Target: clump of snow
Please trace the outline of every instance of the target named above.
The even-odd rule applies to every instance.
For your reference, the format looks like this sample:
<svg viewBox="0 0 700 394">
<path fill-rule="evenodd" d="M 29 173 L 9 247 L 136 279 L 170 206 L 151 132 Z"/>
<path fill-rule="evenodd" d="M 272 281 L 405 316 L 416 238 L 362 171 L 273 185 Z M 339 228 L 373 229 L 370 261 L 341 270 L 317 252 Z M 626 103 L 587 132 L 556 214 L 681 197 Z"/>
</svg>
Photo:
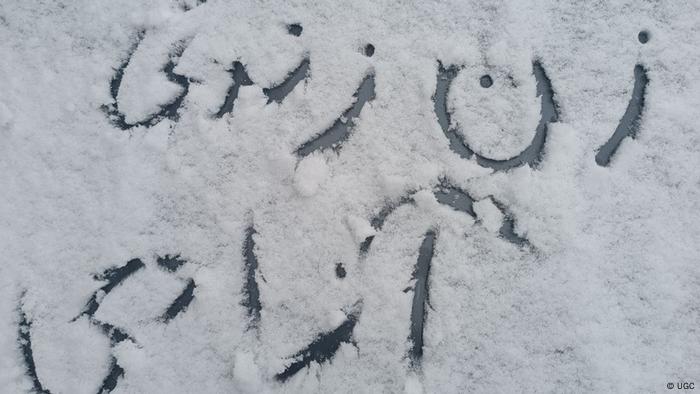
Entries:
<svg viewBox="0 0 700 394">
<path fill-rule="evenodd" d="M 487 230 L 493 233 L 497 233 L 501 227 L 504 216 L 503 214 L 493 202 L 490 198 L 486 198 L 479 201 L 474 202 L 473 208 L 479 220 Z"/>
<path fill-rule="evenodd" d="M 4 103 L 0 103 L 0 126 L 5 127 L 9 127 L 9 125 L 12 120 L 12 114 L 9 109 Z"/>
<path fill-rule="evenodd" d="M 413 199 L 418 207 L 424 210 L 429 210 L 434 209 L 437 205 L 437 201 L 434 194 L 429 190 L 421 190 L 417 192 L 413 195 Z"/>
<path fill-rule="evenodd" d="M 328 330 L 330 330 L 334 329 L 342 324 L 347 318 L 346 314 L 341 310 L 334 310 L 329 313 L 328 318 Z"/>
<path fill-rule="evenodd" d="M 299 194 L 304 197 L 310 197 L 317 193 L 319 189 L 329 175 L 330 170 L 323 155 L 318 153 L 310 155 L 299 162 L 294 177 L 294 187 Z"/>
<path fill-rule="evenodd" d="M 404 394 L 423 394 L 424 392 L 423 386 L 420 381 L 418 377 L 415 373 L 410 373 L 406 378 L 404 389 Z"/>
<path fill-rule="evenodd" d="M 399 196 L 405 193 L 406 184 L 410 181 L 407 178 L 399 176 L 383 175 L 381 181 L 381 185 L 384 193 L 388 195 L 395 196 Z"/>
<path fill-rule="evenodd" d="M 352 215 L 348 215 L 345 219 L 347 225 L 350 230 L 352 235 L 354 239 L 358 244 L 360 243 L 369 237 L 376 234 L 378 232 L 376 230 L 367 219 Z"/>
<path fill-rule="evenodd" d="M 243 393 L 259 393 L 263 388 L 262 383 L 262 379 L 260 375 L 260 370 L 255 362 L 253 354 L 246 352 L 237 352 L 234 359 L 233 376 L 237 389 Z"/>
</svg>

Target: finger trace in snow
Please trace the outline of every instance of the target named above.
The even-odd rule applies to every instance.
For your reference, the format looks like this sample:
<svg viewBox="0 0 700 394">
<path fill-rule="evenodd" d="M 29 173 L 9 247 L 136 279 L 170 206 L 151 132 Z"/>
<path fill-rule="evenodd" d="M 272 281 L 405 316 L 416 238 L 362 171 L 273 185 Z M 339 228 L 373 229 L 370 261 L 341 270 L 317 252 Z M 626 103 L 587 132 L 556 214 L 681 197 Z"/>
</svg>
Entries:
<svg viewBox="0 0 700 394">
<path fill-rule="evenodd" d="M 174 272 L 178 270 L 187 261 L 181 258 L 180 254 L 173 255 L 167 254 L 164 256 L 158 256 L 156 261 L 159 266 L 170 272 Z"/>
<path fill-rule="evenodd" d="M 90 323 L 98 327 L 110 340 L 110 345 L 115 345 L 119 343 L 128 339 L 132 342 L 136 342 L 133 338 L 122 329 L 114 326 L 114 325 L 100 321 L 90 315 L 89 319 Z"/>
<path fill-rule="evenodd" d="M 110 83 L 110 92 L 113 102 L 108 105 L 103 105 L 101 108 L 105 113 L 112 124 L 123 130 L 127 130 L 137 126 L 151 127 L 166 118 L 176 121 L 179 119 L 178 111 L 189 91 L 189 80 L 186 76 L 174 73 L 174 68 L 177 64 L 173 61 L 180 57 L 185 50 L 185 46 L 183 42 L 176 43 L 174 51 L 170 55 L 168 62 L 164 65 L 161 71 L 165 73 L 167 80 L 180 86 L 182 91 L 169 102 L 160 106 L 160 111 L 157 112 L 140 121 L 133 123 L 126 122 L 126 115 L 119 110 L 118 95 L 124 73 L 134 53 L 145 36 L 145 31 L 140 31 L 137 35 L 137 41 L 132 47 L 126 59 L 115 71 L 115 73 Z"/>
<path fill-rule="evenodd" d="M 165 313 L 162 315 L 161 319 L 166 323 L 173 319 L 180 313 L 186 310 L 189 305 L 194 298 L 194 291 L 196 287 L 195 281 L 191 277 L 188 281 L 186 286 L 181 293 L 167 309 Z"/>
<path fill-rule="evenodd" d="M 447 96 L 452 80 L 457 76 L 458 68 L 452 64 L 449 68 L 445 68 L 442 62 L 438 62 L 438 72 L 437 77 L 436 90 L 432 98 L 434 105 L 434 111 L 440 126 L 448 140 L 450 149 L 464 159 L 470 159 L 474 153 L 464 142 L 460 135 L 455 130 L 450 127 L 451 121 L 450 113 L 447 108 Z"/>
<path fill-rule="evenodd" d="M 33 353 L 31 339 L 31 328 L 32 322 L 27 317 L 20 302 L 18 308 L 19 314 L 18 339 L 23 357 L 25 366 L 26 372 L 32 382 L 34 392 L 41 394 L 50 394 L 51 392 L 44 388 L 37 374 Z"/>
<path fill-rule="evenodd" d="M 638 35 L 638 39 L 640 43 L 645 44 L 649 41 L 650 37 L 650 33 L 648 31 L 644 30 L 641 30 Z"/>
<path fill-rule="evenodd" d="M 532 246 L 527 238 L 522 237 L 518 235 L 515 231 L 515 220 L 512 214 L 503 203 L 492 198 L 494 205 L 500 210 L 503 215 L 503 221 L 501 226 L 499 230 L 499 235 L 504 239 L 516 245 L 521 246 Z"/>
<path fill-rule="evenodd" d="M 247 310 L 248 316 L 251 320 L 249 327 L 256 327 L 260 319 L 261 310 L 260 295 L 256 277 L 258 266 L 257 256 L 255 254 L 255 246 L 254 235 L 257 233 L 252 225 L 246 231 L 243 249 L 245 280 L 243 292 L 244 297 L 242 304 Z"/>
<path fill-rule="evenodd" d="M 434 192 L 435 197 L 439 203 L 447 205 L 458 211 L 463 212 L 476 219 L 476 214 L 473 208 L 474 200 L 470 195 L 460 188 L 451 185 L 445 181 L 444 179 Z"/>
<path fill-rule="evenodd" d="M 99 307 L 102 299 L 127 278 L 146 265 L 140 259 L 136 258 L 129 261 L 124 266 L 110 268 L 100 275 L 95 275 L 94 280 L 101 280 L 108 282 L 95 292 L 94 292 L 81 313 L 72 320 L 74 321 L 83 316 L 87 316 L 91 324 L 99 328 L 110 340 L 110 346 L 113 347 L 117 344 L 127 339 L 135 343 L 135 340 L 123 330 L 108 323 L 102 322 L 93 317 Z M 118 365 L 114 356 L 112 356 L 112 364 L 99 392 L 101 393 L 110 392 L 116 387 L 117 380 L 119 376 L 123 376 L 124 372 L 122 368 Z"/>
<path fill-rule="evenodd" d="M 475 200 L 465 191 L 449 183 L 446 179 L 442 179 L 439 185 L 434 188 L 433 193 L 438 203 L 449 206 L 457 211 L 465 213 L 473 218 L 477 218 L 473 205 Z M 497 208 L 503 213 L 503 221 L 499 233 L 502 239 L 518 246 L 531 246 L 529 241 L 525 238 L 519 236 L 514 232 L 515 220 L 504 204 L 492 199 Z M 381 231 L 386 219 L 395 209 L 404 204 L 414 202 L 413 193 L 409 194 L 400 198 L 398 202 L 390 203 L 386 205 L 371 219 L 370 223 L 377 231 Z M 360 245 L 360 256 L 363 257 L 367 254 L 376 235 L 371 235 L 364 240 Z"/>
<path fill-rule="evenodd" d="M 342 263 L 337 263 L 335 267 L 335 271 L 336 275 L 337 278 L 342 279 L 346 277 L 347 273 Z"/>
<path fill-rule="evenodd" d="M 415 282 L 413 289 L 413 297 L 411 314 L 410 318 L 411 326 L 409 337 L 411 344 L 409 351 L 409 355 L 413 368 L 419 368 L 423 353 L 424 338 L 424 328 L 427 315 L 426 306 L 429 302 L 429 277 L 431 264 L 434 253 L 436 234 L 435 230 L 430 230 L 426 233 L 419 250 L 419 254 L 415 269 L 412 278 Z"/>
<path fill-rule="evenodd" d="M 274 101 L 280 104 L 284 99 L 297 85 L 301 81 L 309 77 L 310 61 L 308 57 L 305 57 L 297 67 L 291 72 L 287 76 L 280 84 L 270 88 L 264 88 L 263 92 L 268 98 L 268 104 Z"/>
<path fill-rule="evenodd" d="M 493 84 L 493 80 L 490 75 L 483 75 L 480 79 L 480 86 L 484 88 L 490 88 Z"/>
<path fill-rule="evenodd" d="M 133 338 L 120 329 L 108 323 L 103 323 L 91 316 L 89 316 L 90 323 L 98 327 L 110 340 L 110 347 L 113 347 L 119 343 L 127 339 L 134 343 L 137 343 Z M 117 363 L 116 357 L 112 354 L 111 358 L 112 360 L 110 368 L 98 393 L 110 393 L 116 386 L 118 377 L 124 375 L 124 371 Z"/>
<path fill-rule="evenodd" d="M 353 96 L 355 100 L 354 104 L 348 109 L 326 130 L 303 144 L 296 150 L 296 154 L 300 157 L 304 157 L 317 150 L 322 150 L 329 147 L 338 152 L 341 147 L 343 142 L 349 138 L 351 130 L 355 124 L 355 120 L 360 114 L 366 102 L 374 100 L 375 96 L 375 78 L 373 73 L 369 73 L 363 80 Z"/>
<path fill-rule="evenodd" d="M 118 111 L 117 99 L 124 73 L 130 62 L 132 57 L 139 46 L 141 42 L 145 36 L 145 31 L 142 30 L 137 33 L 136 41 L 130 48 L 125 59 L 115 71 L 115 73 L 112 78 L 110 82 L 110 95 L 114 101 L 113 105 L 115 111 Z"/>
<path fill-rule="evenodd" d="M 370 224 L 377 230 L 381 230 L 387 217 L 398 207 L 407 203 L 414 203 L 413 198 L 411 194 L 402 197 L 396 202 L 392 202 L 386 205 L 370 220 Z M 362 242 L 360 246 L 360 255 L 363 256 L 368 252 L 371 245 L 376 235 L 371 235 Z"/>
<path fill-rule="evenodd" d="M 248 75 L 244 65 L 240 61 L 235 61 L 233 64 L 231 69 L 227 70 L 232 76 L 233 82 L 228 91 L 224 102 L 218 111 L 215 115 L 217 118 L 221 118 L 225 114 L 233 112 L 234 103 L 238 96 L 239 90 L 241 86 L 249 86 L 254 84 Z"/>
<path fill-rule="evenodd" d="M 287 29 L 289 34 L 299 37 L 302 34 L 303 28 L 300 24 L 296 23 L 295 23 L 287 25 Z"/>
<path fill-rule="evenodd" d="M 107 283 L 99 289 L 93 293 L 80 315 L 75 318 L 74 320 L 83 315 L 93 316 L 100 305 L 101 299 L 128 277 L 145 266 L 143 262 L 137 258 L 127 262 L 127 264 L 121 267 L 116 267 L 108 269 L 101 275 L 95 275 L 94 279 L 96 280 L 107 281 Z"/>
<path fill-rule="evenodd" d="M 440 126 L 448 140 L 450 149 L 464 159 L 471 159 L 472 156 L 476 156 L 477 164 L 498 171 L 504 171 L 527 164 L 536 169 L 542 158 L 544 145 L 546 141 L 548 123 L 558 122 L 558 110 L 557 105 L 554 101 L 554 93 L 551 83 L 541 63 L 536 60 L 533 64 L 533 74 L 537 81 L 536 85 L 537 95 L 541 97 L 541 117 L 531 144 L 516 156 L 505 160 L 494 160 L 480 155 L 473 151 L 464 141 L 461 134 L 465 131 L 454 129 L 451 125 L 451 115 L 447 107 L 447 97 L 452 82 L 459 72 L 458 67 L 453 65 L 446 69 L 442 63 L 438 61 L 438 69 L 436 89 L 433 99 L 435 112 Z M 481 81 L 482 87 L 486 88 L 491 86 L 492 82 L 490 76 L 483 76 L 488 78 Z"/>
<path fill-rule="evenodd" d="M 467 192 L 457 187 L 450 185 L 447 181 L 443 180 L 440 186 L 435 190 L 434 194 L 438 202 L 449 206 L 458 211 L 466 213 L 476 219 L 477 215 L 473 208 L 474 200 Z M 491 198 L 495 206 L 500 210 L 503 215 L 503 219 L 502 224 L 499 230 L 499 235 L 505 240 L 518 246 L 531 246 L 528 240 L 516 234 L 514 229 L 515 225 L 515 220 L 512 214 L 503 203 Z"/>
<path fill-rule="evenodd" d="M 641 123 L 645 102 L 646 87 L 649 81 L 646 69 L 641 64 L 637 64 L 634 69 L 634 74 L 635 80 L 632 95 L 626 110 L 617 127 L 613 134 L 606 143 L 600 147 L 595 157 L 596 163 L 600 166 L 608 166 L 613 155 L 615 154 L 621 143 L 626 137 L 636 138 Z M 642 37 L 640 32 L 640 41 L 642 41 Z"/>
<path fill-rule="evenodd" d="M 332 331 L 318 335 L 314 341 L 305 348 L 292 356 L 296 360 L 283 371 L 275 376 L 276 381 L 284 382 L 304 368 L 309 366 L 311 362 L 316 362 L 320 364 L 324 362 L 332 359 L 342 343 L 354 343 L 352 337 L 353 331 L 361 312 L 362 304 L 361 300 L 354 304 L 346 314 L 346 319 L 342 324 Z"/>
<path fill-rule="evenodd" d="M 110 364 L 110 368 L 108 373 L 105 378 L 98 392 L 99 394 L 110 393 L 115 389 L 118 382 L 119 378 L 124 377 L 125 373 L 123 368 L 119 365 L 115 357 L 112 356 Z"/>
<path fill-rule="evenodd" d="M 170 81 L 180 86 L 182 89 L 181 93 L 170 102 L 161 107 L 161 111 L 151 117 L 148 124 L 152 126 L 163 118 L 167 118 L 175 121 L 179 120 L 179 116 L 178 111 L 183 102 L 186 95 L 188 94 L 190 81 L 186 76 L 174 73 L 174 68 L 176 64 L 173 59 L 179 58 L 185 50 L 185 47 L 183 43 L 177 43 L 175 51 L 171 55 L 169 60 L 162 71 L 166 74 L 166 78 Z"/>
<path fill-rule="evenodd" d="M 186 12 L 191 10 L 205 3 L 206 3 L 207 0 L 195 0 L 194 2 L 186 0 L 181 0 L 178 2 L 181 9 Z M 190 4 L 190 3 L 194 3 L 195 4 Z"/>
<path fill-rule="evenodd" d="M 131 260 L 121 267 L 110 268 L 100 275 L 95 275 L 95 280 L 107 280 L 106 284 L 96 291 L 91 297 L 82 313 L 72 320 L 74 321 L 83 316 L 87 316 L 91 324 L 99 328 L 110 340 L 110 346 L 113 347 L 122 341 L 129 340 L 136 343 L 134 339 L 122 329 L 108 323 L 100 321 L 94 317 L 102 299 L 127 278 L 140 269 L 146 266 L 140 259 L 136 258 Z M 195 281 L 190 278 L 182 292 L 167 309 L 160 318 L 163 322 L 167 323 L 179 314 L 187 309 L 194 297 Z M 124 376 L 125 372 L 118 363 L 116 357 L 112 355 L 111 365 L 99 391 L 101 393 L 109 393 L 115 388 L 119 378 Z M 166 254 L 165 257 L 157 257 L 157 264 L 168 271 L 173 272 L 180 268 L 186 261 L 180 258 L 179 254 L 174 255 Z"/>
</svg>

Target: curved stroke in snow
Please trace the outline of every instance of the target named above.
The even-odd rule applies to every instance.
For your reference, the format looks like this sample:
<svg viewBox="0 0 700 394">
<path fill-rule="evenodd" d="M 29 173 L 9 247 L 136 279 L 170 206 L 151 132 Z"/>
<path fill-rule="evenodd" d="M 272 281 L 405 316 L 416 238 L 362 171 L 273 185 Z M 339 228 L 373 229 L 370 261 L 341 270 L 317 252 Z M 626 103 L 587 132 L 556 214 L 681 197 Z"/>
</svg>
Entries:
<svg viewBox="0 0 700 394">
<path fill-rule="evenodd" d="M 429 303 L 429 278 L 431 265 L 437 236 L 435 230 L 429 230 L 425 235 L 422 243 L 419 249 L 419 254 L 412 279 L 414 280 L 412 307 L 410 319 L 411 323 L 409 338 L 411 345 L 409 352 L 411 362 L 414 367 L 419 367 L 423 354 L 423 346 L 424 328 L 427 315 L 426 307 Z"/>
<path fill-rule="evenodd" d="M 307 346 L 292 357 L 295 359 L 284 371 L 275 375 L 275 379 L 281 382 L 284 382 L 304 368 L 309 366 L 313 362 L 321 363 L 331 360 L 340 347 L 342 343 L 353 343 L 353 331 L 361 313 L 362 301 L 360 300 L 354 304 L 346 315 L 346 319 L 338 327 L 331 331 L 317 335 L 315 339 Z"/>
<path fill-rule="evenodd" d="M 254 235 L 257 233 L 252 224 L 246 229 L 243 249 L 245 284 L 244 282 L 243 293 L 244 298 L 241 304 L 246 308 L 250 322 L 249 328 L 256 327 L 260 319 L 262 307 L 260 300 L 260 292 L 257 280 L 258 260 L 255 254 L 255 244 Z"/>
<path fill-rule="evenodd" d="M 308 57 L 305 57 L 295 69 L 289 73 L 285 79 L 278 85 L 268 88 L 264 88 L 263 92 L 268 98 L 268 104 L 274 101 L 280 104 L 288 94 L 295 89 L 299 82 L 305 79 L 309 76 L 310 65 L 310 61 Z"/>
<path fill-rule="evenodd" d="M 447 97 L 453 79 L 458 75 L 459 70 L 455 65 L 445 68 L 443 64 L 439 62 L 436 90 L 433 98 L 434 110 L 441 128 L 449 142 L 450 149 L 464 159 L 470 159 L 474 155 L 478 164 L 496 171 L 504 171 L 527 164 L 536 169 L 542 158 L 544 145 L 546 141 L 548 124 L 558 121 L 559 114 L 551 83 L 540 61 L 533 61 L 533 74 L 537 80 L 536 88 L 537 94 L 541 99 L 541 116 L 534 136 L 529 146 L 516 156 L 505 160 L 495 160 L 482 156 L 475 152 L 465 143 L 460 131 L 451 126 L 451 115 L 447 108 Z"/>
<path fill-rule="evenodd" d="M 263 88 L 263 94 L 268 98 L 267 105 L 274 101 L 280 103 L 291 93 L 300 82 L 309 76 L 310 62 L 309 58 L 305 57 L 296 68 L 289 73 L 284 80 L 277 85 L 269 88 Z M 235 61 L 231 69 L 227 70 L 232 76 L 233 81 L 228 91 L 224 102 L 214 117 L 221 118 L 227 113 L 231 113 L 238 95 L 241 86 L 252 86 L 254 83 L 249 76 L 245 67 L 240 61 Z"/>
<path fill-rule="evenodd" d="M 235 101 L 237 98 L 241 86 L 249 86 L 254 84 L 248 75 L 244 66 L 240 61 L 235 61 L 233 64 L 231 69 L 227 70 L 232 75 L 233 82 L 229 88 L 223 104 L 215 115 L 215 117 L 220 118 L 224 116 L 224 114 L 232 112 Z"/>
<path fill-rule="evenodd" d="M 23 358 L 25 364 L 26 372 L 32 382 L 32 386 L 35 393 L 42 394 L 51 394 L 49 390 L 44 388 L 39 378 L 36 370 L 36 366 L 33 353 L 31 338 L 31 329 L 32 321 L 28 319 L 20 303 L 18 308 L 19 314 L 18 339 Z"/>
<path fill-rule="evenodd" d="M 621 143 L 626 137 L 636 138 L 640 125 L 645 103 L 645 98 L 646 88 L 649 81 L 646 69 L 639 64 L 634 67 L 634 75 L 635 79 L 633 91 L 627 108 L 616 129 L 607 142 L 600 147 L 595 157 L 596 163 L 600 166 L 608 166 L 613 155 L 615 154 Z"/>
<path fill-rule="evenodd" d="M 353 96 L 355 100 L 353 105 L 344 112 L 328 129 L 304 143 L 296 150 L 296 154 L 302 158 L 318 150 L 322 150 L 330 147 L 336 152 L 340 150 L 343 142 L 349 138 L 352 129 L 355 125 L 355 120 L 360 114 L 366 102 L 374 100 L 375 96 L 375 79 L 374 74 L 368 74 L 363 80 Z"/>
<path fill-rule="evenodd" d="M 72 320 L 73 321 L 85 316 L 91 324 L 100 329 L 109 339 L 111 348 L 126 340 L 137 343 L 126 331 L 109 323 L 103 322 L 94 317 L 101 304 L 102 300 L 113 290 L 138 271 L 144 268 L 145 264 L 137 257 L 128 261 L 124 266 L 109 268 L 99 275 L 95 275 L 94 279 L 107 282 L 93 293 L 86 303 L 81 313 Z M 190 277 L 181 293 L 158 319 L 164 323 L 168 323 L 177 316 L 187 310 L 195 295 L 196 284 Z M 116 357 L 112 354 L 108 373 L 103 380 L 99 393 L 110 393 L 116 386 L 119 379 L 125 375 L 125 371 L 118 363 Z M 177 254 L 172 255 L 166 254 L 165 257 L 157 257 L 157 264 L 164 270 L 172 273 L 178 270 L 186 261 Z"/>
<path fill-rule="evenodd" d="M 112 98 L 112 103 L 101 107 L 112 124 L 123 130 L 127 130 L 139 126 L 150 127 L 156 124 L 166 117 L 176 122 L 179 118 L 178 111 L 188 93 L 190 82 L 188 78 L 183 75 L 177 74 L 174 71 L 176 64 L 174 60 L 180 57 L 185 49 L 184 43 L 179 43 L 169 57 L 168 61 L 161 70 L 169 81 L 178 85 L 181 87 L 181 92 L 169 102 L 160 106 L 160 110 L 144 119 L 131 124 L 126 121 L 126 115 L 119 110 L 118 96 L 124 74 L 133 56 L 139 45 L 145 36 L 145 31 L 140 31 L 137 36 L 137 40 L 130 50 L 127 57 L 121 65 L 116 69 L 114 74 L 110 83 L 110 94 Z"/>
<path fill-rule="evenodd" d="M 177 315 L 186 310 L 194 298 L 194 291 L 196 287 L 195 281 L 191 278 L 190 278 L 181 293 L 166 310 L 162 316 L 161 315 L 161 320 L 166 323 L 176 317 Z"/>
<path fill-rule="evenodd" d="M 462 189 L 451 184 L 443 179 L 440 184 L 433 189 L 433 193 L 438 203 L 449 206 L 455 210 L 466 214 L 475 219 L 478 219 L 473 207 L 475 199 Z M 518 246 L 529 246 L 530 242 L 527 239 L 520 236 L 515 233 L 515 220 L 512 214 L 505 205 L 491 197 L 494 204 L 503 214 L 503 219 L 502 224 L 499 230 L 499 236 L 505 240 Z M 397 201 L 386 204 L 369 222 L 375 230 L 381 230 L 387 218 L 399 207 L 408 203 L 414 204 L 413 193 L 408 193 Z M 360 245 L 360 255 L 363 256 L 367 254 L 376 235 L 371 235 L 364 240 Z"/>
</svg>

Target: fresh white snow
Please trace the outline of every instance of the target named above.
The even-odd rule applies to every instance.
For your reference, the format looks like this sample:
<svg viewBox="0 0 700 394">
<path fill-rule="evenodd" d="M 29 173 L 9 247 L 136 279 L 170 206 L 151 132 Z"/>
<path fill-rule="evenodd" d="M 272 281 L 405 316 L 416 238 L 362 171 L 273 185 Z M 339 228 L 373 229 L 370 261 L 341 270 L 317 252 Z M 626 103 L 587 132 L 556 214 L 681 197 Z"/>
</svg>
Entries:
<svg viewBox="0 0 700 394">
<path fill-rule="evenodd" d="M 0 393 L 33 392 L 37 387 L 27 362 L 28 332 L 36 378 L 51 393 L 98 392 L 116 361 L 122 370 L 111 393 L 432 392 L 661 392 L 668 382 L 700 382 L 700 79 L 700 3 L 673 1 L 376 1 L 80 0 L 65 2 L 7 0 L 0 5 Z M 476 154 L 495 160 L 511 159 L 530 144 L 541 115 L 532 61 L 539 61 L 551 82 L 560 117 L 549 128 L 540 163 L 497 172 L 456 155 L 438 123 L 433 101 L 439 64 L 461 68 L 446 97 L 453 127 Z M 637 138 L 625 137 L 606 168 L 595 163 L 596 150 L 611 137 L 631 98 L 637 64 L 643 65 L 649 78 Z M 416 268 L 421 244 L 428 229 L 437 235 L 429 273 L 421 361 L 409 358 Z M 327 130 L 357 99 L 353 95 L 368 74 L 374 74 L 375 98 L 365 103 L 346 141 L 303 157 L 294 153 L 301 145 Z M 176 115 L 123 130 L 106 113 L 114 102 L 110 85 L 117 69 L 128 59 L 117 97 L 118 109 L 129 125 L 149 119 L 184 91 L 162 71 L 169 60 L 190 85 Z M 285 380 L 279 378 L 321 334 L 349 328 L 330 360 L 312 361 Z M 262 89 L 278 85 L 308 56 L 310 72 L 281 102 L 269 102 Z M 433 191 L 445 180 L 473 198 L 473 215 L 437 201 Z M 240 88 L 230 113 L 216 118 L 233 82 L 230 71 L 235 61 L 243 63 L 252 84 Z M 103 273 L 137 258 L 145 265 L 111 288 Z M 254 320 L 246 300 L 248 277 L 258 285 L 260 317 Z M 513 218 L 513 234 L 528 240 L 523 246 L 509 241 L 499 232 L 504 218 Z M 156 262 L 164 255 L 180 255 L 187 262 L 171 272 Z M 245 233 L 252 226 L 256 269 L 244 254 Z M 130 338 L 113 341 L 99 324 L 116 326 Z M 170 319 L 163 318 L 176 299 L 183 302 Z M 94 294 L 99 307 L 92 315 L 84 313 Z M 387 206 L 396 206 L 380 223 L 374 219 Z M 304 28 L 299 37 L 288 32 L 289 23 Z M 494 85 L 483 88 L 479 79 L 488 73 Z M 642 45 L 636 35 L 648 30 L 650 40 Z M 376 48 L 371 58 L 363 52 L 369 42 Z M 335 273 L 341 263 L 346 276 Z"/>
</svg>

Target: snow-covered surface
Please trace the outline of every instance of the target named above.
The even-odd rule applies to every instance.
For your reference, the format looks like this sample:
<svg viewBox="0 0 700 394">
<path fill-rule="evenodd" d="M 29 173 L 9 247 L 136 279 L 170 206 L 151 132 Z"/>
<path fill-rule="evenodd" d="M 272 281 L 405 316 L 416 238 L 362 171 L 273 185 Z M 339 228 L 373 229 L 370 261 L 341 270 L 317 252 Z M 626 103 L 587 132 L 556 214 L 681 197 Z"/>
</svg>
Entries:
<svg viewBox="0 0 700 394">
<path fill-rule="evenodd" d="M 31 344 L 38 380 L 51 393 L 97 392 L 114 358 L 123 370 L 112 393 L 329 392 L 660 392 L 668 382 L 700 381 L 700 132 L 697 118 L 700 105 L 700 4 L 693 2 L 466 1 L 413 2 L 90 0 L 59 2 L 9 0 L 0 2 L 0 289 L 0 392 L 31 392 L 34 388 L 19 335 L 22 312 L 31 323 Z M 438 63 L 463 67 L 449 90 L 448 106 L 465 142 L 485 158 L 506 159 L 518 154 L 531 140 L 540 115 L 531 65 L 539 59 L 553 85 L 560 121 L 550 125 L 541 164 L 495 173 L 453 153 L 437 121 L 433 104 Z M 421 241 L 427 229 L 436 229 L 437 238 L 431 266 L 422 363 L 417 367 L 408 359 L 413 274 Z M 151 127 L 117 128 L 101 108 L 113 102 L 109 86 L 116 69 L 130 56 L 143 30 L 143 37 L 127 66 L 117 100 L 128 124 L 146 119 L 182 92 L 161 71 L 170 58 L 176 63 L 174 72 L 191 80 L 177 119 L 164 118 Z M 338 154 L 329 148 L 300 160 L 294 152 L 300 145 L 327 129 L 354 102 L 353 93 L 368 73 L 375 75 L 376 98 L 365 106 Z M 645 105 L 637 138 L 625 138 L 608 167 L 597 166 L 595 152 L 610 137 L 629 102 L 636 63 L 648 71 Z M 317 335 L 335 330 L 357 307 L 361 308 L 350 342 L 341 342 L 331 361 L 313 363 L 284 382 L 275 379 Z M 120 327 L 132 338 L 114 343 L 82 313 L 90 297 L 106 283 L 93 276 L 137 257 L 146 265 L 106 294 L 93 318 Z M 245 306 L 246 260 L 242 252 L 246 229 L 253 226 L 261 307 L 260 320 L 252 324 Z M 476 219 L 437 202 L 429 191 L 444 178 L 474 197 Z M 261 89 L 279 84 L 308 55 L 310 74 L 280 104 L 268 101 Z M 235 60 L 243 63 L 254 85 L 241 87 L 231 114 L 215 118 L 232 82 L 228 71 Z M 504 205 L 515 220 L 515 232 L 530 242 L 525 248 L 509 242 L 497 233 L 503 215 L 493 201 Z M 196 285 L 192 301 L 170 321 L 161 317 L 191 279 Z M 384 206 L 410 194 L 415 202 L 397 207 L 379 230 L 370 221 Z M 166 254 L 179 254 L 188 262 L 172 273 L 155 263 Z M 374 235 L 369 252 L 357 253 L 361 241 Z M 304 27 L 298 38 L 286 29 L 292 22 Z M 479 77 L 491 74 L 494 85 L 482 89 Z M 362 53 L 367 42 L 377 48 L 371 58 Z M 636 35 L 649 30 L 650 41 L 641 45 Z M 348 271 L 343 279 L 335 275 L 338 262 Z M 187 46 L 180 57 L 171 57 L 177 45 Z"/>
</svg>

